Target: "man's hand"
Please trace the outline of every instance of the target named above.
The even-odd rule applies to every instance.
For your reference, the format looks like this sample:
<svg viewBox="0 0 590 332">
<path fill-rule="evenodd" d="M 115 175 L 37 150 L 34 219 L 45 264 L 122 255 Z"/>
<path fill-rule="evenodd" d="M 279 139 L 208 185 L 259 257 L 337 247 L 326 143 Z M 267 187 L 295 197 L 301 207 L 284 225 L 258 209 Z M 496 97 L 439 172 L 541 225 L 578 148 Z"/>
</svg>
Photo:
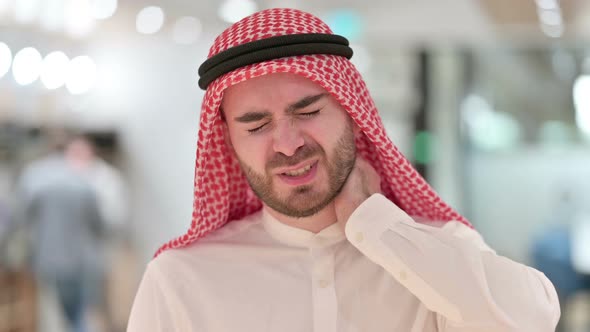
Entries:
<svg viewBox="0 0 590 332">
<path fill-rule="evenodd" d="M 348 219 L 355 209 L 368 198 L 375 193 L 381 193 L 380 182 L 380 177 L 373 167 L 368 162 L 358 155 L 357 156 L 355 164 L 340 194 L 335 198 L 334 202 L 335 210 L 338 222 L 342 222 L 346 223 Z"/>
</svg>

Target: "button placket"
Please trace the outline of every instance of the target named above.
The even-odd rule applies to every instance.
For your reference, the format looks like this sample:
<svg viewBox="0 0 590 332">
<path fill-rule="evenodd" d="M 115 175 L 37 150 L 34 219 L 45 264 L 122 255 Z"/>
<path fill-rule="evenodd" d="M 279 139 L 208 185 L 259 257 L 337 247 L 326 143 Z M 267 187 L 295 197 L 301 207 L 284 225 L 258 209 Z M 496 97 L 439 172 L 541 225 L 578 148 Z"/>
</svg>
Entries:
<svg viewBox="0 0 590 332">
<path fill-rule="evenodd" d="M 363 242 L 364 238 L 364 234 L 361 232 L 357 232 L 355 235 L 355 240 L 358 244 L 359 243 Z"/>
<path fill-rule="evenodd" d="M 332 249 L 328 247 L 322 248 L 311 248 L 310 253 L 312 260 L 312 287 L 314 332 L 328 332 L 332 331 L 336 332 L 337 324 L 337 301 L 334 280 L 334 254 Z"/>
</svg>

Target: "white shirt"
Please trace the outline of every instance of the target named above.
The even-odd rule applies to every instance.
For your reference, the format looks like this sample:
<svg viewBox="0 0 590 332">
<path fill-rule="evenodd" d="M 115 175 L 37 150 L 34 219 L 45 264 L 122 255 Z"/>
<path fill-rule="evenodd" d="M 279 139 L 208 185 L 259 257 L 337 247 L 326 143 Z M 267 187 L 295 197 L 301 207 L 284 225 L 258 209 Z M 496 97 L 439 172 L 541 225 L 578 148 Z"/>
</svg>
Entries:
<svg viewBox="0 0 590 332">
<path fill-rule="evenodd" d="M 337 222 L 316 234 L 281 223 L 264 211 L 230 223 L 188 247 L 165 252 L 149 263 L 135 300 L 127 331 L 204 331 L 359 332 L 400 331 L 404 332 L 431 331 L 473 332 L 526 331 L 536 332 L 553 331 L 560 315 L 558 299 L 552 284 L 538 271 L 495 254 L 475 231 L 458 222 L 450 222 L 439 228 L 417 223 L 382 195 L 375 194 L 357 208 L 345 226 Z"/>
</svg>

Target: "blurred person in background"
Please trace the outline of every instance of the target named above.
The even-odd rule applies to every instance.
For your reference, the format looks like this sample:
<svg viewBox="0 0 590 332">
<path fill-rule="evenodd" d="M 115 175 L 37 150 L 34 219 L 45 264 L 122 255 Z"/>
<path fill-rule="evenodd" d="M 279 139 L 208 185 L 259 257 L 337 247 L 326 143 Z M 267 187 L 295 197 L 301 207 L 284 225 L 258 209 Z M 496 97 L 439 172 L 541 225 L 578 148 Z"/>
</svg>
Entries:
<svg viewBox="0 0 590 332">
<path fill-rule="evenodd" d="M 125 285 L 130 284 L 129 276 L 122 275 L 129 269 L 128 265 L 133 261 L 134 252 L 130 243 L 129 234 L 127 188 L 121 172 L 98 155 L 92 140 L 82 134 L 72 140 L 68 147 L 67 152 L 74 168 L 90 183 L 97 197 L 100 215 L 104 225 L 104 241 L 100 243 L 104 258 L 104 263 L 96 277 L 100 279 L 94 284 L 98 287 L 93 293 L 97 305 L 93 309 L 93 317 L 111 331 L 120 330 L 124 327 L 117 317 L 119 312 L 129 312 L 124 303 L 130 306 L 124 295 Z M 133 295 L 129 295 L 130 301 Z"/>
<path fill-rule="evenodd" d="M 104 235 L 104 223 L 99 208 L 99 203 L 94 188 L 80 169 L 84 156 L 80 154 L 76 141 L 59 131 L 53 138 L 53 150 L 46 156 L 29 164 L 22 172 L 17 185 L 17 226 L 26 227 L 30 238 L 30 264 L 41 286 L 54 288 L 68 323 L 73 331 L 86 331 L 85 315 L 88 308 L 96 305 L 100 301 L 104 260 L 102 246 Z"/>
<path fill-rule="evenodd" d="M 108 163 L 97 154 L 95 147 L 91 140 L 81 135 L 74 138 L 68 147 L 68 154 L 71 155 L 72 165 L 77 170 L 86 178 L 96 192 L 100 211 L 109 239 L 120 239 L 128 236 L 127 223 L 128 216 L 127 203 L 127 189 L 120 171 Z"/>
<path fill-rule="evenodd" d="M 9 215 L 8 208 L 6 202 L 0 199 L 0 239 L 2 239 L 3 238 L 5 233 L 8 228 L 9 222 Z"/>
<path fill-rule="evenodd" d="M 193 220 L 186 234 L 162 246 L 148 266 L 135 299 L 129 323 L 128 331 L 445 331 L 450 332 L 553 331 L 559 317 L 559 304 L 554 288 L 542 273 L 494 253 L 465 218 L 444 203 L 390 141 L 365 84 L 349 59 L 353 54 L 345 38 L 334 35 L 326 24 L 310 14 L 290 9 L 272 9 L 258 12 L 232 25 L 217 37 L 204 64 L 199 68 L 199 86 L 206 90 L 202 107 L 196 165 Z"/>
</svg>

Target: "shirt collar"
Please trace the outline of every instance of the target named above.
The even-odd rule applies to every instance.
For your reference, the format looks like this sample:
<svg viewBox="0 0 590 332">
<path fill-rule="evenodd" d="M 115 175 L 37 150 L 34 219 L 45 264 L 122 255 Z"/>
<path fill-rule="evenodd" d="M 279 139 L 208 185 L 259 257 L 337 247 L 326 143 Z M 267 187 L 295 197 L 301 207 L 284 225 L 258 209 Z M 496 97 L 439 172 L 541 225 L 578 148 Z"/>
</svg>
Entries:
<svg viewBox="0 0 590 332">
<path fill-rule="evenodd" d="M 280 242 L 292 246 L 310 248 L 327 247 L 346 239 L 345 235 L 343 225 L 339 223 L 335 223 L 325 228 L 319 232 L 315 233 L 282 223 L 271 215 L 266 208 L 262 208 L 262 219 L 264 227 L 267 233 L 276 240 Z"/>
</svg>

